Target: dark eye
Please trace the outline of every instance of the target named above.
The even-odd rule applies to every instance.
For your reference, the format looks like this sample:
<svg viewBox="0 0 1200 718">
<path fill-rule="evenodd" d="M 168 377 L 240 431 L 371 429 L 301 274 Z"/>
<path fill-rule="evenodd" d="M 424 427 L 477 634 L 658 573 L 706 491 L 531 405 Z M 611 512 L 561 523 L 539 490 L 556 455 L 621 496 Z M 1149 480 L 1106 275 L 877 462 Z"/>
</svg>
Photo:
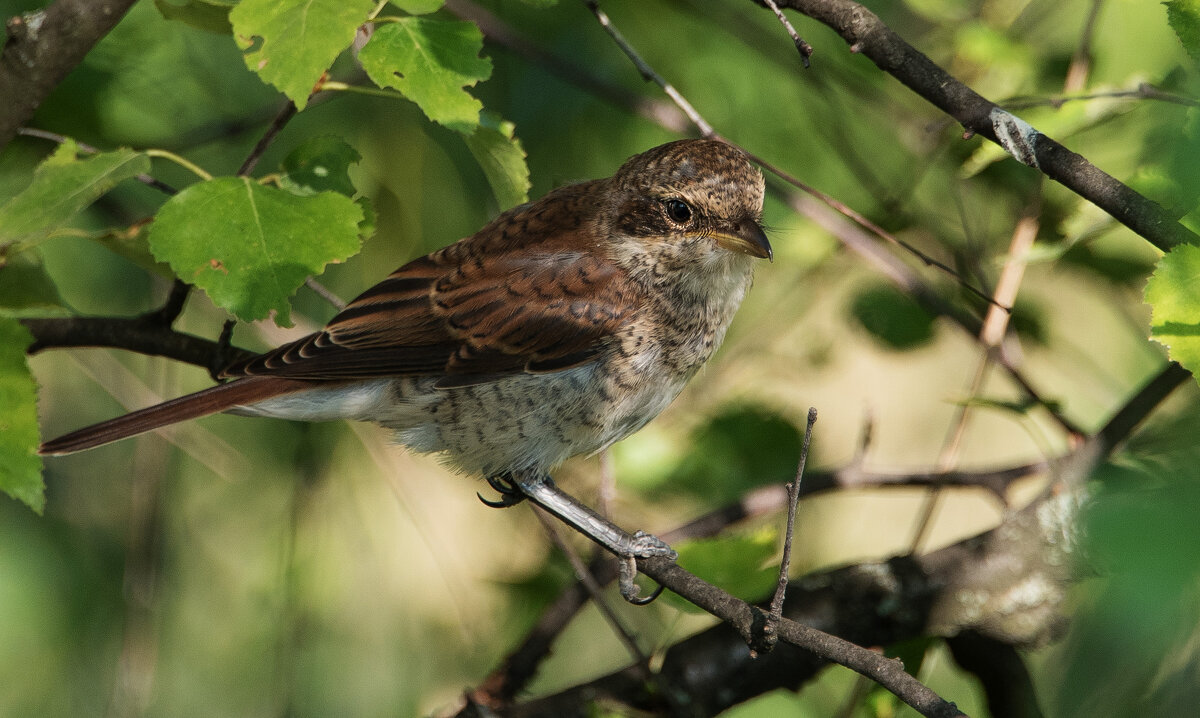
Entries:
<svg viewBox="0 0 1200 718">
<path fill-rule="evenodd" d="M 665 201 L 665 207 L 668 217 L 675 222 L 682 224 L 686 223 L 692 218 L 692 208 L 684 201 L 677 199 L 670 199 Z"/>
</svg>

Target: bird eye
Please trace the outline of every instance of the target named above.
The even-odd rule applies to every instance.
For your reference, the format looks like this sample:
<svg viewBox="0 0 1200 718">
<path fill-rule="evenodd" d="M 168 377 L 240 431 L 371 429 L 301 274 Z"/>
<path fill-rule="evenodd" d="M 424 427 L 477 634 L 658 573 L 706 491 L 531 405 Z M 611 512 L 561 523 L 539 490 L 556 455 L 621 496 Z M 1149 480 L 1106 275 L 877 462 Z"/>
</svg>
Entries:
<svg viewBox="0 0 1200 718">
<path fill-rule="evenodd" d="M 692 208 L 684 201 L 677 199 L 665 200 L 665 208 L 670 219 L 681 224 L 688 222 L 692 216 Z"/>
</svg>

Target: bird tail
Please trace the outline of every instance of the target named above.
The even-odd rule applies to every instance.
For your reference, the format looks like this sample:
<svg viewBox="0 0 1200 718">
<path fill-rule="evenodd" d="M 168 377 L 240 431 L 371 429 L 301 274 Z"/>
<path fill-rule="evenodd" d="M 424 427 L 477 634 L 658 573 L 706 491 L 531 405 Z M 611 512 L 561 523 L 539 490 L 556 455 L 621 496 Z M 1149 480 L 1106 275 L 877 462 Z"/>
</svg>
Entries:
<svg viewBox="0 0 1200 718">
<path fill-rule="evenodd" d="M 310 382 L 270 377 L 250 377 L 222 384 L 174 399 L 78 430 L 44 443 L 39 448 L 40 455 L 64 455 L 96 447 L 172 424 L 217 413 L 277 396 L 302 390 L 313 386 Z"/>
</svg>

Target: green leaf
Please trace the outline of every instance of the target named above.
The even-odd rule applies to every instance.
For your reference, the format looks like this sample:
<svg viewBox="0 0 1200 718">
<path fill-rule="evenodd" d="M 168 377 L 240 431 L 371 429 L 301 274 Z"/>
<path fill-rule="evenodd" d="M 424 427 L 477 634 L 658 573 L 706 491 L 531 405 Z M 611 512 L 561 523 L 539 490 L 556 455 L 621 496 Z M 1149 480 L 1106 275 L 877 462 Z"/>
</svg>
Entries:
<svg viewBox="0 0 1200 718">
<path fill-rule="evenodd" d="M 912 299 L 905 294 L 885 285 L 878 285 L 860 292 L 853 300 L 850 310 L 853 318 L 876 339 L 889 348 L 896 350 L 907 350 L 916 348 L 929 342 L 934 336 L 933 318 Z"/>
<path fill-rule="evenodd" d="M 59 293 L 57 287 L 33 252 L 17 255 L 0 266 L 0 317 L 44 316 L 51 315 L 64 316 L 70 314 Z"/>
<path fill-rule="evenodd" d="M 1146 284 L 1144 301 L 1152 306 L 1151 338 L 1167 347 L 1169 356 L 1194 373 L 1200 371 L 1200 248 L 1189 245 L 1180 245 L 1160 258 L 1157 268 Z"/>
<path fill-rule="evenodd" d="M 445 0 L 392 0 L 392 4 L 395 5 L 405 12 L 414 15 L 428 14 L 436 11 L 443 6 Z"/>
<path fill-rule="evenodd" d="M 151 170 L 149 159 L 145 154 L 126 149 L 95 154 L 82 159 L 78 159 L 76 143 L 67 140 L 37 168 L 28 186 L 0 208 L 0 246 L 29 244 L 43 239 L 120 182 Z"/>
<path fill-rule="evenodd" d="M 225 0 L 186 0 L 181 6 L 168 0 L 154 0 L 156 8 L 165 19 L 180 22 L 197 29 L 218 34 L 229 34 L 233 30 L 228 16 L 236 3 Z"/>
<path fill-rule="evenodd" d="M 526 155 L 519 140 L 514 136 L 514 124 L 493 113 L 485 111 L 480 114 L 480 124 L 472 133 L 465 136 L 466 144 L 483 170 L 502 210 L 527 201 L 530 184 Z"/>
<path fill-rule="evenodd" d="M 277 188 L 265 187 L 243 177 L 225 177 L 192 185 L 165 203 L 152 226 L 149 238 L 150 249 L 158 260 L 168 263 L 180 278 L 204 289 L 214 303 L 244 320 L 260 320 L 275 310 L 277 324 L 290 326 L 288 299 L 308 276 L 319 274 L 329 262 L 341 262 L 358 251 L 361 245 L 357 224 L 364 218 L 362 210 L 353 200 L 331 191 L 304 197 Z"/>
<path fill-rule="evenodd" d="M 1163 4 L 1167 6 L 1167 20 L 1185 49 L 1195 62 L 1200 62 L 1200 0 L 1172 0 Z"/>
<path fill-rule="evenodd" d="M 778 570 L 770 561 L 778 553 L 779 533 L 774 527 L 765 526 L 749 534 L 726 535 L 713 539 L 687 542 L 676 546 L 679 553 L 678 563 L 697 576 L 724 589 L 743 600 L 752 601 L 760 600 L 770 592 L 777 580 Z M 686 601 L 668 593 L 673 604 L 683 610 L 695 613 L 702 611 Z"/>
<path fill-rule="evenodd" d="M 13 319 L 0 318 L 0 490 L 21 501 L 40 514 L 44 506 L 44 486 L 41 476 L 43 464 L 36 451 L 39 439 L 36 405 L 36 385 L 26 362 L 25 351 L 34 339 L 23 326 Z"/>
<path fill-rule="evenodd" d="M 246 66 L 285 94 L 302 110 L 317 82 L 342 51 L 349 47 L 359 26 L 367 20 L 374 3 L 370 0 L 243 0 L 229 15 L 237 44 L 244 52 Z"/>
<path fill-rule="evenodd" d="M 372 37 L 359 54 L 359 60 L 372 81 L 382 87 L 392 87 L 417 104 L 432 121 L 467 134 L 473 132 L 480 122 L 481 103 L 463 89 L 488 78 L 492 69 L 490 59 L 478 57 L 482 47 L 482 33 L 473 23 L 460 21 L 443 21 L 414 17 L 408 17 L 377 27 Z"/>
<path fill-rule="evenodd" d="M 314 194 L 324 191 L 333 191 L 352 198 L 356 193 L 348 172 L 350 165 L 358 163 L 362 157 L 353 147 L 337 136 L 325 135 L 311 138 L 292 150 L 283 162 L 282 167 L 285 173 L 279 182 L 282 187 L 297 194 Z"/>
</svg>

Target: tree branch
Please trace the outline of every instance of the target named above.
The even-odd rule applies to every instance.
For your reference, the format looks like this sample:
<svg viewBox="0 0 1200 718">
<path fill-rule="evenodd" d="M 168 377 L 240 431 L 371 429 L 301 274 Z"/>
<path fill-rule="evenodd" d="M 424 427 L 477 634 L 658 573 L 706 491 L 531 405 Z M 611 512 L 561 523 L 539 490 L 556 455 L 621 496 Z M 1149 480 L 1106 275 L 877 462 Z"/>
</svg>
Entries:
<svg viewBox="0 0 1200 718">
<path fill-rule="evenodd" d="M 11 141 L 19 127 L 27 122 L 57 85 L 80 63 L 96 43 L 114 27 L 136 0 L 58 0 L 46 9 L 11 18 L 6 25 L 8 41 L 0 55 L 0 101 L 0 150 Z"/>
<path fill-rule="evenodd" d="M 1162 207 L 1096 167 L 1083 157 L 1038 131 L 966 86 L 908 43 L 865 7 L 851 0 L 777 0 L 780 6 L 794 9 L 831 27 L 857 52 L 869 58 L 880 68 L 959 122 L 966 129 L 998 144 L 1019 160 L 1039 170 L 1097 206 L 1163 251 L 1179 244 L 1200 242 L 1200 238 L 1182 225 Z"/>
</svg>

